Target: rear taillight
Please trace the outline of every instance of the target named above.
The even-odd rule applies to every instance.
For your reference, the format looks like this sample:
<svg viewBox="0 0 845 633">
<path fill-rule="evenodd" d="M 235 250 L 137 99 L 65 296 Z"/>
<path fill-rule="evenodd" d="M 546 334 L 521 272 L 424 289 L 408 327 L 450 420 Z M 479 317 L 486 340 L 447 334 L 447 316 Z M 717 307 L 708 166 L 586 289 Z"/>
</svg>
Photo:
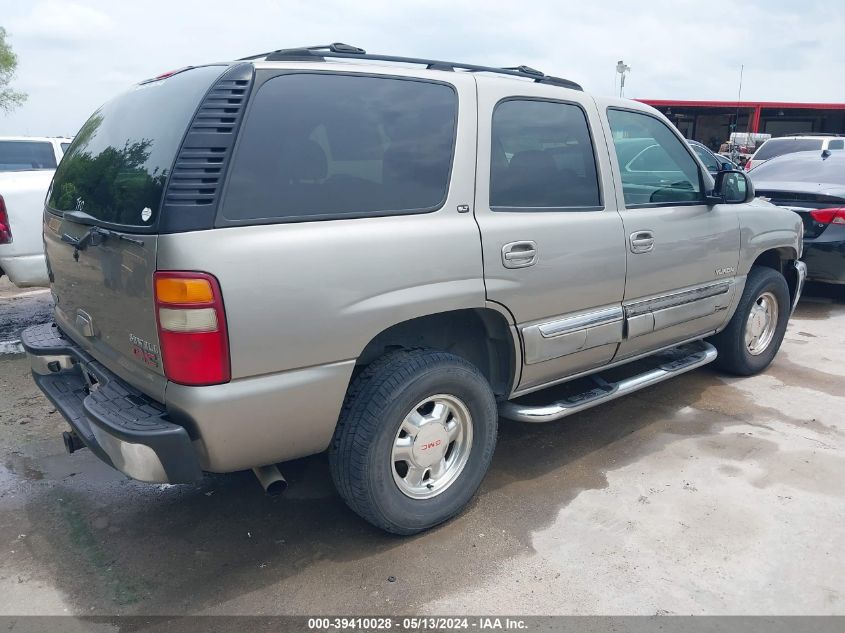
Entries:
<svg viewBox="0 0 845 633">
<path fill-rule="evenodd" d="M 823 224 L 845 224 L 845 207 L 841 208 L 833 208 L 819 209 L 810 211 L 811 217 L 817 222 Z"/>
<path fill-rule="evenodd" d="M 221 292 L 217 280 L 209 274 L 193 272 L 159 271 L 154 274 L 155 302 L 160 344 L 165 374 L 169 380 L 179 384 L 195 386 L 219 384 L 228 382 L 231 376 L 226 321 Z"/>
<path fill-rule="evenodd" d="M 11 229 L 6 207 L 2 195 L 0 195 L 0 244 L 6 244 L 12 241 Z"/>
</svg>

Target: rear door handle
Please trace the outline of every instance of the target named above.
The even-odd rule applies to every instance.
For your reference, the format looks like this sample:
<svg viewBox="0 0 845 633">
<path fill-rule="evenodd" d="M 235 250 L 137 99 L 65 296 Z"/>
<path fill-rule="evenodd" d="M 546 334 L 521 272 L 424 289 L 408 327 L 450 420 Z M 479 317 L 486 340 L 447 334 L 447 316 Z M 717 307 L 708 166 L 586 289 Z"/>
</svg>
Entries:
<svg viewBox="0 0 845 633">
<path fill-rule="evenodd" d="M 519 268 L 531 266 L 535 264 L 537 260 L 537 246 L 535 241 L 517 241 L 505 244 L 502 248 L 502 259 L 504 267 L 509 268 Z"/>
<path fill-rule="evenodd" d="M 630 235 L 630 248 L 631 252 L 636 254 L 645 253 L 652 251 L 654 247 L 654 235 L 652 231 L 648 230 L 636 231 Z"/>
</svg>

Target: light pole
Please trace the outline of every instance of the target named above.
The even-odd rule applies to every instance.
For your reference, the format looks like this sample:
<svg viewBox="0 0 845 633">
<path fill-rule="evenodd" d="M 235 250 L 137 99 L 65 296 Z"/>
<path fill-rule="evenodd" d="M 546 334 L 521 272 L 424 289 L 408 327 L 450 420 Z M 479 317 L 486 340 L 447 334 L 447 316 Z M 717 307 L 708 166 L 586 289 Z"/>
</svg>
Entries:
<svg viewBox="0 0 845 633">
<path fill-rule="evenodd" d="M 616 67 L 616 71 L 620 76 L 620 86 L 619 95 L 620 97 L 624 96 L 624 90 L 626 73 L 628 73 L 631 71 L 631 67 L 625 64 L 623 60 L 618 60 Z"/>
</svg>

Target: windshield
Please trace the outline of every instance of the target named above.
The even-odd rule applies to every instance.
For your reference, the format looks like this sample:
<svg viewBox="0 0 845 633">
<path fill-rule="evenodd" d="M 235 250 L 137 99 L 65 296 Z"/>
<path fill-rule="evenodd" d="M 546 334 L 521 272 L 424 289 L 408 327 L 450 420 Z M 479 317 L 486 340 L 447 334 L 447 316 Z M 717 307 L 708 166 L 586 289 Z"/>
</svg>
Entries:
<svg viewBox="0 0 845 633">
<path fill-rule="evenodd" d="M 764 143 L 753 157 L 753 160 L 768 160 L 775 157 L 790 153 L 814 150 L 821 150 L 823 141 L 820 139 L 796 139 L 780 138 L 778 139 L 770 139 Z"/>
<path fill-rule="evenodd" d="M 806 182 L 815 184 L 822 183 L 845 185 L 845 156 L 839 157 L 834 154 L 825 159 L 815 153 L 811 157 L 788 157 L 766 162 L 750 171 L 749 173 L 755 182 Z"/>
<path fill-rule="evenodd" d="M 0 141 L 0 171 L 16 171 L 33 170 L 56 169 L 56 159 L 51 143 L 40 141 Z"/>
<path fill-rule="evenodd" d="M 161 80 L 138 85 L 104 105 L 83 125 L 68 149 L 55 175 L 47 205 L 56 211 L 81 211 L 105 223 L 135 226 L 152 226 L 156 221 L 164 188 L 178 148 L 200 100 L 211 84 L 222 72 L 222 66 L 206 66 L 182 72 Z"/>
</svg>

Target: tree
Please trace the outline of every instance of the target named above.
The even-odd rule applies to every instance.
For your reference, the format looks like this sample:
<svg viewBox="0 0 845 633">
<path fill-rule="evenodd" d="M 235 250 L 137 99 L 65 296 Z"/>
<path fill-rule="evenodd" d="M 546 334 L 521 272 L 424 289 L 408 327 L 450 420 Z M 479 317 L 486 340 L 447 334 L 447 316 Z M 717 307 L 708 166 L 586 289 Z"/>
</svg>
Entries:
<svg viewBox="0 0 845 633">
<path fill-rule="evenodd" d="M 6 41 L 6 32 L 4 28 L 0 26 L 0 111 L 9 112 L 24 102 L 28 96 L 25 93 L 11 89 L 9 85 L 14 76 L 18 61 L 17 56 L 12 50 L 10 45 Z"/>
</svg>

